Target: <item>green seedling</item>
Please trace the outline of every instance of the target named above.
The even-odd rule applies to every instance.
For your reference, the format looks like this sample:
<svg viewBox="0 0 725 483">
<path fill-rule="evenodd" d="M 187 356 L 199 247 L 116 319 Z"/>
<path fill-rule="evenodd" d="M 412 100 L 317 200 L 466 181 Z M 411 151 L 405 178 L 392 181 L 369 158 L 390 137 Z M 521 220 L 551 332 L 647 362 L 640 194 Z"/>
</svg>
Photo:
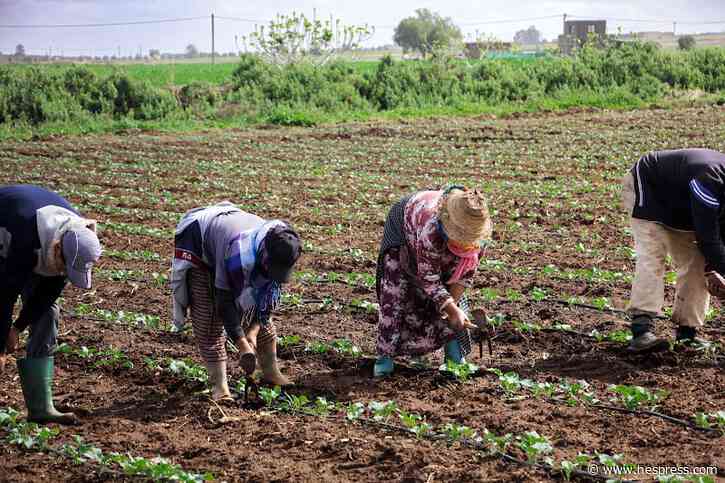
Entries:
<svg viewBox="0 0 725 483">
<path fill-rule="evenodd" d="M 285 394 L 286 402 L 286 409 L 287 409 L 293 412 L 300 412 L 311 402 L 306 395 L 299 395 Z"/>
<path fill-rule="evenodd" d="M 579 469 L 583 467 L 588 464 L 592 460 L 592 456 L 584 453 L 579 453 L 574 461 L 562 460 L 560 463 L 560 468 L 564 477 L 565 481 L 570 481 L 574 471 Z"/>
<path fill-rule="evenodd" d="M 418 439 L 422 438 L 428 435 L 432 432 L 432 426 L 424 420 L 423 416 L 413 413 L 408 413 L 404 411 L 399 411 L 399 416 L 404 426 L 410 431 L 415 434 Z"/>
<path fill-rule="evenodd" d="M 604 310 L 608 308 L 610 308 L 610 303 L 608 298 L 604 297 L 597 297 L 599 298 L 595 298 L 591 299 L 590 303 L 599 310 Z"/>
<path fill-rule="evenodd" d="M 513 320 L 512 324 L 516 330 L 523 334 L 524 333 L 533 333 L 541 331 L 541 326 L 537 324 Z"/>
<path fill-rule="evenodd" d="M 281 394 L 281 389 L 278 385 L 273 388 L 268 388 L 264 387 L 259 389 L 259 395 L 267 407 L 272 407 Z"/>
<path fill-rule="evenodd" d="M 326 354 L 331 350 L 330 346 L 322 342 L 314 341 L 308 343 L 305 348 L 305 351 L 317 354 Z"/>
<path fill-rule="evenodd" d="M 354 358 L 360 357 L 362 355 L 362 351 L 359 347 L 355 345 L 350 341 L 346 339 L 339 339 L 333 341 L 330 345 L 335 351 L 341 354 L 350 356 Z"/>
<path fill-rule="evenodd" d="M 282 348 L 286 348 L 292 346 L 301 345 L 301 340 L 300 336 L 296 335 L 285 335 L 287 336 L 277 337 L 277 343 L 278 347 Z"/>
<path fill-rule="evenodd" d="M 699 412 L 695 414 L 695 424 L 699 427 L 705 429 L 718 429 L 725 435 L 725 411 L 721 411 L 710 413 Z"/>
<path fill-rule="evenodd" d="M 205 368 L 188 359 L 181 360 L 169 359 L 168 361 L 168 368 L 169 372 L 182 377 L 184 379 L 191 382 L 206 383 L 208 380 L 208 374 Z"/>
<path fill-rule="evenodd" d="M 502 454 L 506 452 L 513 438 L 512 434 L 507 434 L 502 436 L 498 436 L 487 429 L 484 429 L 481 439 L 484 444 L 488 447 L 490 454 Z"/>
<path fill-rule="evenodd" d="M 665 390 L 658 390 L 652 392 L 640 386 L 616 385 L 608 386 L 609 391 L 618 394 L 623 405 L 628 409 L 635 410 L 641 407 L 645 407 L 653 411 L 660 402 L 667 398 L 669 392 Z"/>
<path fill-rule="evenodd" d="M 358 420 L 365 412 L 365 404 L 358 402 L 354 403 L 351 403 L 347 406 L 346 411 L 346 416 L 347 420 L 352 421 Z"/>
<path fill-rule="evenodd" d="M 451 375 L 456 379 L 462 382 L 466 382 L 472 375 L 478 372 L 479 368 L 477 365 L 469 362 L 457 363 L 451 360 L 447 360 L 444 364 L 439 367 L 439 371 Z"/>
<path fill-rule="evenodd" d="M 311 410 L 312 413 L 319 416 L 328 416 L 329 414 L 337 409 L 337 407 L 334 401 L 329 401 L 322 397 L 317 397 L 314 403 L 314 406 Z"/>
<path fill-rule="evenodd" d="M 377 421 L 386 421 L 394 414 L 398 411 L 398 405 L 393 401 L 381 402 L 375 401 L 371 401 L 368 405 L 368 409 L 371 411 L 373 419 Z"/>
<path fill-rule="evenodd" d="M 447 423 L 443 428 L 443 432 L 450 442 L 455 442 L 463 440 L 468 440 L 472 439 L 476 437 L 476 432 L 471 428 L 467 426 L 454 423 Z"/>
<path fill-rule="evenodd" d="M 617 330 L 610 332 L 606 335 L 606 339 L 611 342 L 625 344 L 632 340 L 632 335 L 630 331 L 626 330 Z"/>
<path fill-rule="evenodd" d="M 540 289 L 542 288 L 535 287 L 530 293 L 530 298 L 536 302 L 541 302 L 547 298 L 547 293 L 545 289 Z"/>
<path fill-rule="evenodd" d="M 537 432 L 532 431 L 530 432 L 526 432 L 522 435 L 518 437 L 518 447 L 525 453 L 529 464 L 533 464 L 541 459 L 546 455 L 553 451 L 553 447 L 547 438 L 538 434 Z"/>
<path fill-rule="evenodd" d="M 479 293 L 482 299 L 487 302 L 493 302 L 497 300 L 499 296 L 497 290 L 492 288 L 487 288 L 480 289 Z"/>
</svg>

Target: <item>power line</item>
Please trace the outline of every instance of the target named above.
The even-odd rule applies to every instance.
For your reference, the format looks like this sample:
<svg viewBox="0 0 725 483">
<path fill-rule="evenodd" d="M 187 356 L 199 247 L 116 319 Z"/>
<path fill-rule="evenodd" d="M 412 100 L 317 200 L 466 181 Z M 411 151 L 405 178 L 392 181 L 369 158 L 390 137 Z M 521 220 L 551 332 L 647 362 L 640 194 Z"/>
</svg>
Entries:
<svg viewBox="0 0 725 483">
<path fill-rule="evenodd" d="M 458 25 L 462 26 L 473 26 L 488 25 L 497 24 L 516 23 L 534 21 L 552 19 L 556 18 L 558 19 L 562 18 L 562 15 L 559 14 L 555 15 L 514 19 L 490 20 L 481 21 L 466 23 L 462 23 Z"/>
<path fill-rule="evenodd" d="M 217 19 L 248 23 L 266 23 L 266 21 L 260 20 L 249 19 L 245 18 L 234 17 L 218 16 L 218 15 L 214 17 Z"/>
<path fill-rule="evenodd" d="M 121 22 L 103 23 L 81 24 L 45 24 L 23 25 L 18 24 L 12 25 L 6 25 L 0 24 L 0 28 L 21 29 L 48 28 L 75 28 L 100 27 L 121 26 L 138 25 L 153 24 L 170 23 L 191 21 L 204 19 L 208 19 L 208 16 L 201 16 L 197 17 L 191 17 L 166 19 L 148 20 Z"/>
<path fill-rule="evenodd" d="M 598 19 L 616 22 L 639 23 L 662 24 L 670 24 L 675 20 L 669 19 L 633 19 L 589 16 L 571 15 L 567 15 L 567 18 L 582 19 L 589 19 L 587 20 Z M 677 25 L 705 25 L 712 24 L 710 25 L 725 24 L 725 20 L 713 21 L 703 21 L 699 22 L 695 21 L 681 21 L 677 20 Z"/>
</svg>

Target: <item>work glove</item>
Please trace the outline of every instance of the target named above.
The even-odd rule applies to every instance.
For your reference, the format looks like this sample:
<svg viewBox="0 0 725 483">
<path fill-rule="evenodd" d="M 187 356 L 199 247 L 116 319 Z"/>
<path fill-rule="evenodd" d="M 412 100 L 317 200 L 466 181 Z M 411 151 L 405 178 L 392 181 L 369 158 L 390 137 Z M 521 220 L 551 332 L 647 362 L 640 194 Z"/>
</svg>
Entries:
<svg viewBox="0 0 725 483">
<path fill-rule="evenodd" d="M 709 293 L 716 298 L 725 299 L 725 278 L 715 271 L 710 271 L 705 273 L 705 276 Z"/>
</svg>

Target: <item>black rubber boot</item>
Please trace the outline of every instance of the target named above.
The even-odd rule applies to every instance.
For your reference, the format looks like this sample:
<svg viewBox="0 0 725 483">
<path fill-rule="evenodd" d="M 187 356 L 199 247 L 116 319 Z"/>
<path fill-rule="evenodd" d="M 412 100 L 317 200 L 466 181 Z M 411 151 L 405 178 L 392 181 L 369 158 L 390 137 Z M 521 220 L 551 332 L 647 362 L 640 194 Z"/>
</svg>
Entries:
<svg viewBox="0 0 725 483">
<path fill-rule="evenodd" d="M 686 345 L 701 344 L 705 344 L 708 342 L 701 338 L 697 337 L 697 329 L 693 327 L 685 326 L 678 326 L 676 330 L 676 340 L 681 343 Z"/>
<path fill-rule="evenodd" d="M 651 316 L 647 315 L 637 315 L 633 320 L 631 326 L 631 330 L 633 337 L 627 349 L 631 353 L 642 353 L 657 352 L 669 349 L 669 345 L 668 340 L 656 337 L 652 331 L 653 323 Z"/>
</svg>

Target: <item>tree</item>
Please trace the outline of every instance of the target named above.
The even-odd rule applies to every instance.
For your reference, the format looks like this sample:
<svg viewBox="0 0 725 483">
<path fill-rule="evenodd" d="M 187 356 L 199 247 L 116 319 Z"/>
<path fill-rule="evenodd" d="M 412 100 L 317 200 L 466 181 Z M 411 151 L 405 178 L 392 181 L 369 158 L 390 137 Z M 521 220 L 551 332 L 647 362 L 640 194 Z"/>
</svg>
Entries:
<svg viewBox="0 0 725 483">
<path fill-rule="evenodd" d="M 415 16 L 405 18 L 396 26 L 394 34 L 394 42 L 402 48 L 404 52 L 418 52 L 424 57 L 438 49 L 443 49 L 452 47 L 454 43 L 459 42 L 462 38 L 462 34 L 459 28 L 454 25 L 451 18 L 442 16 L 424 8 L 415 10 Z"/>
<path fill-rule="evenodd" d="M 542 43 L 542 34 L 536 27 L 532 25 L 528 29 L 517 31 L 514 37 L 514 42 L 518 44 L 527 45 L 534 45 Z"/>
<path fill-rule="evenodd" d="M 696 40 L 694 36 L 690 35 L 685 35 L 678 38 L 678 45 L 681 50 L 688 50 L 693 49 L 696 45 Z"/>
<path fill-rule="evenodd" d="M 25 48 L 23 44 L 17 44 L 16 48 L 15 49 L 15 56 L 21 57 L 26 55 L 25 50 Z"/>
<path fill-rule="evenodd" d="M 161 54 L 159 50 L 160 49 L 150 49 L 149 52 L 149 57 L 156 60 L 161 58 Z"/>
<path fill-rule="evenodd" d="M 199 55 L 199 51 L 197 47 L 193 44 L 188 44 L 185 50 L 186 56 L 187 58 L 191 58 L 198 57 Z"/>
<path fill-rule="evenodd" d="M 309 20 L 304 14 L 294 12 L 290 15 L 279 14 L 266 26 L 255 26 L 255 30 L 248 36 L 242 36 L 245 49 L 248 41 L 251 48 L 269 62 L 278 65 L 287 65 L 305 61 L 318 65 L 322 65 L 340 53 L 357 49 L 363 41 L 368 40 L 374 32 L 374 28 L 367 25 L 360 26 L 344 25 L 338 18 L 334 23 L 330 20 Z"/>
</svg>

